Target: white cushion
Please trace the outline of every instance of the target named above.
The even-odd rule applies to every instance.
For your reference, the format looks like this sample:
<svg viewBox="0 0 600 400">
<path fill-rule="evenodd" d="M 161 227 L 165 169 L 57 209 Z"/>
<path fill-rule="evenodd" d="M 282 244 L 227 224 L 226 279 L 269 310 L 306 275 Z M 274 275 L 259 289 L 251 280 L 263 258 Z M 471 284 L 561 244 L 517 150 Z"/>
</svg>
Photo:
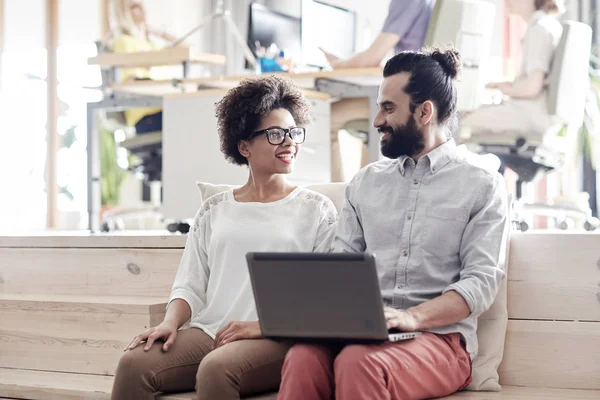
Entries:
<svg viewBox="0 0 600 400">
<path fill-rule="evenodd" d="M 490 308 L 478 318 L 478 326 L 477 333 L 479 348 L 478 354 L 472 363 L 472 381 L 466 390 L 477 391 L 500 391 L 501 387 L 499 381 L 498 368 L 503 358 L 505 340 L 508 322 L 507 295 L 507 289 L 510 243 L 510 223 L 507 226 L 504 260 L 499 261 L 504 263 L 505 278 L 501 283 L 496 297 L 494 302 Z M 512 197 L 508 195 L 508 204 L 510 205 L 512 201 Z"/>
<path fill-rule="evenodd" d="M 237 187 L 240 185 L 229 185 L 221 184 L 217 185 L 209 183 L 196 181 L 196 183 L 200 193 L 200 203 L 203 203 L 205 200 L 214 195 L 228 190 L 235 187 Z"/>
</svg>

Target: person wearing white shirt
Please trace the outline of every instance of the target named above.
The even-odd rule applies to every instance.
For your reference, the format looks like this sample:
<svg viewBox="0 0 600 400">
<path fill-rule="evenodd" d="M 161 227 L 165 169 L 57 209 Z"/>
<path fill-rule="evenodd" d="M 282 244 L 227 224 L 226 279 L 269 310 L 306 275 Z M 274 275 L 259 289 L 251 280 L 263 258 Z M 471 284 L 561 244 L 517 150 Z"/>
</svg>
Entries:
<svg viewBox="0 0 600 400">
<path fill-rule="evenodd" d="M 262 338 L 245 257 L 249 251 L 329 252 L 333 238 L 338 214 L 331 200 L 321 194 L 290 184 L 285 177 L 293 168 L 306 134 L 305 125 L 309 123 L 308 103 L 301 92 L 285 77 L 269 76 L 251 78 L 229 91 L 216 107 L 222 152 L 231 163 L 249 166 L 249 179 L 244 186 L 214 195 L 204 202 L 195 216 L 175 280 L 164 320 L 161 324 L 135 337 L 119 361 L 111 399 L 154 399 L 155 392 L 190 391 L 196 389 L 197 399 L 238 399 L 244 396 L 277 389 L 280 382 L 281 368 L 290 344 Z"/>
<path fill-rule="evenodd" d="M 471 142 L 477 142 L 477 135 L 484 134 L 513 135 L 516 141 L 519 137 L 541 139 L 548 130 L 554 127 L 560 128 L 560 122 L 550 115 L 547 108 L 547 78 L 550 72 L 555 51 L 562 34 L 563 29 L 558 17 L 565 10 L 561 0 L 509 0 L 507 4 L 510 13 L 520 17 L 529 24 L 522 42 L 521 66 L 518 77 L 512 82 L 496 82 L 487 84 L 487 88 L 500 90 L 507 99 L 498 105 L 484 106 L 466 115 L 461 122 L 461 137 Z"/>
</svg>

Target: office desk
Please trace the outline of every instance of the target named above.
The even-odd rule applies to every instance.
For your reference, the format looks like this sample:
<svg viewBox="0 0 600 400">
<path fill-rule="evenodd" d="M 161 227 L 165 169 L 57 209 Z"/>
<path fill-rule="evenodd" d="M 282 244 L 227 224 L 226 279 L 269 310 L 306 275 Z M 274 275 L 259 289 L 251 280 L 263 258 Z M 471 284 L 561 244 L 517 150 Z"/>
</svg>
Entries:
<svg viewBox="0 0 600 400">
<path fill-rule="evenodd" d="M 190 48 L 180 47 L 174 47 L 153 51 L 130 53 L 102 53 L 94 57 L 88 58 L 88 65 L 98 65 L 103 68 L 111 69 L 112 73 L 111 82 L 107 82 L 107 85 L 119 82 L 119 68 L 130 68 L 175 65 L 182 65 L 184 78 L 188 77 L 190 64 L 202 64 L 225 65 L 226 59 L 224 55 L 199 52 Z"/>
<path fill-rule="evenodd" d="M 330 71 L 307 72 L 303 73 L 277 73 L 277 75 L 288 77 L 300 88 L 322 92 L 326 93 L 334 98 L 360 98 L 365 97 L 369 98 L 369 107 L 370 121 L 372 122 L 377 111 L 377 103 L 378 89 L 383 77 L 383 69 L 378 68 L 355 68 Z M 242 80 L 257 75 L 237 75 L 235 76 L 224 76 L 166 81 L 140 81 L 111 85 L 114 90 L 124 93 L 151 94 L 162 88 L 169 90 L 176 88 L 183 92 L 195 92 L 202 89 L 215 88 L 228 89 L 234 87 Z M 369 161 L 374 162 L 381 158 L 378 133 L 371 122 L 368 134 Z"/>
</svg>

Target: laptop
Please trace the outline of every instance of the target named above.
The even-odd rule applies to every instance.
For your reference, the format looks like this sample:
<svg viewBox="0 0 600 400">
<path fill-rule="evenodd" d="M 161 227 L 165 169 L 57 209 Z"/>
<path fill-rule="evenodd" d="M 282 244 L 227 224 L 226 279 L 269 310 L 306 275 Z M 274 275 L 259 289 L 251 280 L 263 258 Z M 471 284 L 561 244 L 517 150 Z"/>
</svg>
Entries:
<svg viewBox="0 0 600 400">
<path fill-rule="evenodd" d="M 312 253 L 252 252 L 247 254 L 248 267 L 261 329 L 265 337 L 279 339 L 344 341 L 353 342 L 378 342 L 408 340 L 419 336 L 421 332 L 389 332 L 387 328 L 374 256 L 367 253 Z"/>
</svg>

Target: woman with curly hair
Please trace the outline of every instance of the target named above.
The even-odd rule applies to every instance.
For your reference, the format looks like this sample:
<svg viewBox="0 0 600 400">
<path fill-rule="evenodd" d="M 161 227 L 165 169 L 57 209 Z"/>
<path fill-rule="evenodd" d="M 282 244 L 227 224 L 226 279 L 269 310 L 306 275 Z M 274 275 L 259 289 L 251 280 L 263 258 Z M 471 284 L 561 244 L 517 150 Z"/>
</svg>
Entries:
<svg viewBox="0 0 600 400">
<path fill-rule="evenodd" d="M 306 134 L 304 125 L 309 123 L 308 103 L 300 91 L 287 78 L 268 76 L 248 79 L 228 92 L 216 107 L 221 150 L 231 163 L 248 166 L 248 181 L 242 187 L 223 192 L 206 199 L 195 216 L 175 280 L 164 320 L 161 324 L 135 337 L 119 362 L 112 394 L 113 399 L 153 399 L 156 392 L 190 391 L 195 388 L 198 399 L 238 399 L 242 396 L 278 389 L 281 369 L 289 344 L 262 338 L 245 258 L 248 251 L 328 252 L 333 237 L 337 213 L 333 203 L 323 195 L 291 184 L 285 179 L 293 168 Z"/>
</svg>

